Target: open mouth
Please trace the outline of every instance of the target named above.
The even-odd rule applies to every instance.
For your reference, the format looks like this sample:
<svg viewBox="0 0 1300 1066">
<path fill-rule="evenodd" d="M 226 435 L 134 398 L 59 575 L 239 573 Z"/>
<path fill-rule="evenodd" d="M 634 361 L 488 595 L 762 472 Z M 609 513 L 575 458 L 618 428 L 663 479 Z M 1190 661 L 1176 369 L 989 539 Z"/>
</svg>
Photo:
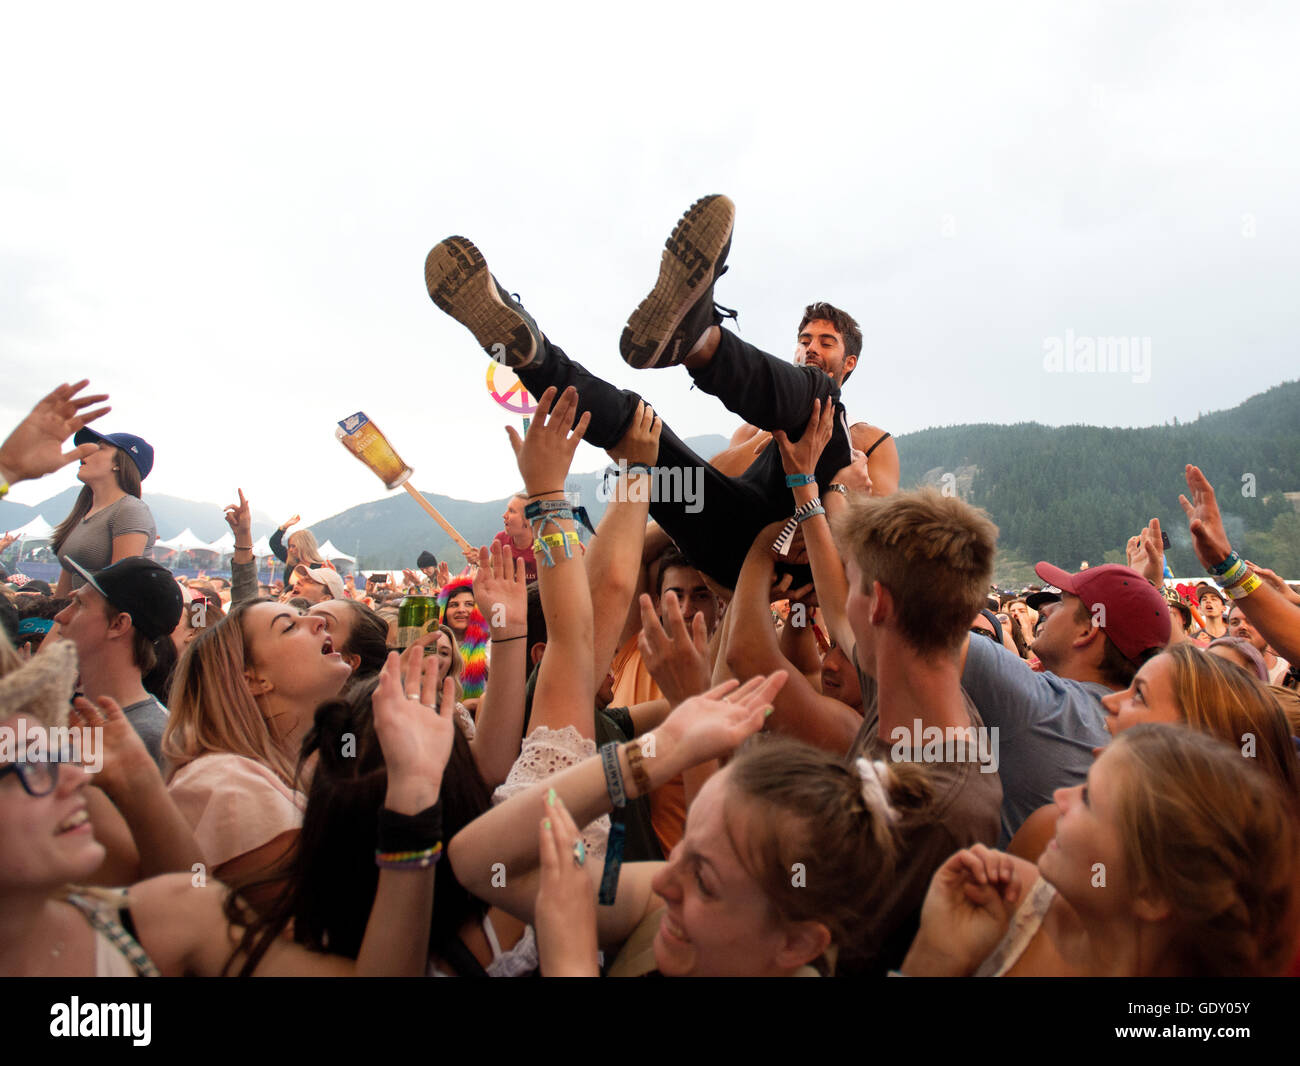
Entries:
<svg viewBox="0 0 1300 1066">
<path fill-rule="evenodd" d="M 327 637 L 322 647 L 321 655 L 328 655 L 334 652 L 332 641 Z"/>
<path fill-rule="evenodd" d="M 89 827 L 90 820 L 87 808 L 83 806 L 74 813 L 60 823 L 56 830 L 55 835 L 61 835 Z"/>
<path fill-rule="evenodd" d="M 689 941 L 681 927 L 670 917 L 669 913 L 665 911 L 660 923 L 660 931 L 669 941 L 681 944 L 688 944 Z"/>
</svg>

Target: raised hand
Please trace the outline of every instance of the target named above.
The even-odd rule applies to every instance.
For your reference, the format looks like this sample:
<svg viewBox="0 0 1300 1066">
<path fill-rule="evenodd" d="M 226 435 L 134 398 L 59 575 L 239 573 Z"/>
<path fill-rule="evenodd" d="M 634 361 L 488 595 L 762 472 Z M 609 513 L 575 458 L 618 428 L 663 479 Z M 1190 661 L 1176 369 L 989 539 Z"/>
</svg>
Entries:
<svg viewBox="0 0 1300 1066">
<path fill-rule="evenodd" d="M 578 406 L 577 390 L 570 386 L 556 401 L 556 388 L 550 387 L 542 394 L 526 435 L 522 439 L 513 426 L 507 426 L 506 430 L 516 455 L 519 469 L 530 496 L 562 491 L 575 451 L 590 422 L 590 412 L 584 412 L 575 425 L 574 416 Z"/>
<path fill-rule="evenodd" d="M 162 779 L 159 770 L 143 741 L 128 720 L 119 704 L 110 697 L 104 696 L 94 703 L 83 697 L 77 697 L 69 714 L 69 723 L 72 727 L 95 729 L 100 740 L 100 768 L 91 780 L 111 798 L 120 797 L 125 790 L 137 787 L 142 779 Z"/>
<path fill-rule="evenodd" d="M 491 632 L 499 639 L 527 631 L 527 593 L 526 564 L 522 557 L 515 559 L 511 548 L 495 540 L 490 546 L 479 548 L 478 568 L 473 580 L 473 591 L 479 611 L 487 621 Z"/>
<path fill-rule="evenodd" d="M 676 768 L 686 769 L 729 754 L 745 739 L 760 730 L 772 706 L 771 701 L 788 677 L 787 671 L 781 670 L 766 677 L 758 676 L 738 688 L 736 681 L 730 680 L 700 695 L 687 699 L 673 711 L 658 730 L 671 747 L 671 757 Z"/>
<path fill-rule="evenodd" d="M 441 561 L 437 564 L 436 573 L 436 587 L 439 589 L 450 583 L 452 578 L 448 563 L 445 561 Z"/>
<path fill-rule="evenodd" d="M 443 774 L 449 759 L 454 739 L 455 681 L 449 677 L 445 680 L 439 710 L 434 709 L 438 701 L 436 675 L 425 670 L 421 658 L 413 657 L 402 671 L 397 653 L 392 651 L 381 671 L 379 683 L 372 700 L 373 721 L 386 764 L 388 782 L 386 807 L 399 813 L 416 814 L 438 802 Z"/>
<path fill-rule="evenodd" d="M 675 593 L 670 590 L 663 595 L 663 608 L 669 619 L 666 630 L 654 612 L 651 598 L 643 593 L 639 601 L 642 623 L 638 644 L 644 663 L 671 706 L 676 706 L 690 697 L 708 691 L 711 674 L 707 650 L 708 638 L 707 621 L 703 613 L 696 613 L 688 630 Z"/>
<path fill-rule="evenodd" d="M 81 445 L 66 453 L 62 451 L 63 442 L 85 426 L 108 412 L 111 408 L 106 406 L 81 414 L 82 409 L 109 399 L 107 394 L 79 397 L 75 395 L 90 383 L 86 379 L 74 384 L 63 384 L 44 397 L 0 445 L 0 478 L 14 485 L 23 480 L 35 479 L 56 471 L 71 462 L 85 458 L 97 452 L 98 444 L 93 442 Z"/>
<path fill-rule="evenodd" d="M 1258 566 L 1246 559 L 1246 565 L 1267 584 L 1293 604 L 1300 605 L 1300 595 L 1276 573 L 1270 569 Z"/>
<path fill-rule="evenodd" d="M 595 887 L 585 868 L 585 852 L 577 850 L 582 837 L 561 798 L 555 795 L 553 806 L 549 801 L 553 791 L 543 798 L 544 816 L 539 827 L 540 876 L 534 919 L 541 971 L 547 977 L 599 976 Z"/>
<path fill-rule="evenodd" d="M 991 952 L 1005 932 L 1020 898 L 1020 887 L 1013 857 L 980 845 L 954 853 L 935 873 L 923 904 L 920 929 L 904 967 L 904 972 L 918 976 L 963 976 L 971 974 Z"/>
<path fill-rule="evenodd" d="M 829 399 L 824 402 L 815 399 L 808 423 L 798 442 L 792 443 L 782 429 L 772 433 L 781 452 L 783 467 L 787 474 L 813 473 L 824 449 L 834 432 L 834 405 Z"/>
<path fill-rule="evenodd" d="M 279 527 L 281 531 L 286 531 L 293 526 L 299 523 L 301 519 L 299 514 L 296 514 Z"/>
<path fill-rule="evenodd" d="M 251 545 L 251 522 L 250 507 L 241 489 L 237 489 L 239 500 L 237 504 L 227 505 L 224 510 L 224 516 L 234 535 L 236 545 Z"/>
<path fill-rule="evenodd" d="M 10 546 L 18 539 L 16 534 L 6 531 L 3 537 L 0 537 L 0 552 L 2 552 Z"/>
<path fill-rule="evenodd" d="M 1185 469 L 1186 482 L 1192 497 L 1191 502 L 1186 495 L 1179 495 L 1180 503 L 1188 519 L 1195 552 L 1202 565 L 1208 570 L 1224 562 L 1232 551 L 1225 531 L 1213 488 L 1198 467 L 1188 464 Z"/>
<path fill-rule="evenodd" d="M 657 462 L 662 423 L 650 405 L 643 400 L 638 403 L 637 410 L 627 431 L 614 447 L 607 449 L 607 453 L 614 461 L 625 460 L 628 464 L 637 463 L 652 465 Z"/>
<path fill-rule="evenodd" d="M 1126 555 L 1127 565 L 1158 587 L 1162 585 L 1164 570 L 1164 555 L 1159 518 L 1153 518 L 1148 525 L 1136 536 L 1129 539 L 1126 546 Z"/>
</svg>

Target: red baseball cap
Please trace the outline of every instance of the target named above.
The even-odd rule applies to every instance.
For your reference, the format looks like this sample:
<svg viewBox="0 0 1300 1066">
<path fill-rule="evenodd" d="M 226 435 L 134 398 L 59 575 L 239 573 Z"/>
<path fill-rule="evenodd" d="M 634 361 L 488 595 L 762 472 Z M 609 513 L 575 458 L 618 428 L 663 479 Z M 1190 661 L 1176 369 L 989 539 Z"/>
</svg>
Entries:
<svg viewBox="0 0 1300 1066">
<path fill-rule="evenodd" d="M 1035 565 L 1036 574 L 1062 591 L 1077 596 L 1093 614 L 1098 603 L 1104 608 L 1102 627 L 1105 634 L 1125 657 L 1136 663 L 1149 649 L 1166 647 L 1171 635 L 1171 620 L 1164 596 L 1133 569 L 1119 564 L 1106 564 L 1087 568 L 1073 575 L 1045 561 Z"/>
</svg>

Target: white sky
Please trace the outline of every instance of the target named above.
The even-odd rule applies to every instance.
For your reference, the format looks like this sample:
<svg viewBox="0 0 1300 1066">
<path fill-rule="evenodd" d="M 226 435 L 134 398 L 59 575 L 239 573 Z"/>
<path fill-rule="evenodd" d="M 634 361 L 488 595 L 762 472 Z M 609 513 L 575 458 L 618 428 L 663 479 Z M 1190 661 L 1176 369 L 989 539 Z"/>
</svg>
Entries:
<svg viewBox="0 0 1300 1066">
<path fill-rule="evenodd" d="M 633 372 L 616 353 L 622 323 L 653 282 L 663 241 L 682 210 L 700 194 L 724 191 L 738 203 L 737 231 L 718 301 L 741 310 L 742 337 L 787 356 L 803 304 L 825 298 L 856 314 L 866 333 L 865 363 L 845 389 L 850 412 L 896 432 L 972 421 L 1146 425 L 1229 406 L 1296 374 L 1298 237 L 1295 42 L 1300 10 L 1288 4 L 920 4 L 494 4 L 338 5 L 6 5 L 0 70 L 0 419 L 9 426 L 55 383 L 88 376 L 115 408 L 96 428 L 142 434 L 158 451 L 148 490 L 225 504 L 238 486 L 277 522 L 298 510 L 308 523 L 384 494 L 381 484 L 332 438 L 336 420 L 362 408 L 387 432 L 426 490 L 475 500 L 502 497 L 519 482 L 502 428 L 512 417 L 493 405 L 483 384 L 487 362 L 469 334 L 431 305 L 421 275 L 428 248 L 450 232 L 469 235 L 557 343 L 620 386 L 642 390 L 681 435 L 730 431 L 738 422 L 678 370 Z M 1045 373 L 1044 346 L 1069 331 L 1081 337 L 1132 336 L 1150 341 L 1151 375 Z M 35 503 L 74 483 L 71 470 L 14 491 L 15 502 Z M 574 469 L 596 469 L 604 457 L 585 447 Z"/>
</svg>

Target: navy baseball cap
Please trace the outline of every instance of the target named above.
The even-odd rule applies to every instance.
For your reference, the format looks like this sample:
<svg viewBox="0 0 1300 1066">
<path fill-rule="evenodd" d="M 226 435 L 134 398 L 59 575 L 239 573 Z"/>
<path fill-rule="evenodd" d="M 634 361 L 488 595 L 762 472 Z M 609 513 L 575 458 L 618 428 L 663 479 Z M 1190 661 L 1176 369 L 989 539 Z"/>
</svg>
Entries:
<svg viewBox="0 0 1300 1066">
<path fill-rule="evenodd" d="M 70 558 L 65 561 L 115 608 L 130 615 L 134 627 L 151 640 L 171 633 L 179 622 L 184 609 L 183 596 L 170 571 L 156 562 L 139 557 L 130 557 L 92 573 Z"/>
<path fill-rule="evenodd" d="M 154 451 L 151 445 L 138 436 L 126 433 L 104 434 L 88 427 L 77 432 L 73 438 L 74 444 L 79 445 L 92 442 L 107 443 L 125 451 L 137 468 L 142 480 L 148 476 L 154 463 Z"/>
</svg>

